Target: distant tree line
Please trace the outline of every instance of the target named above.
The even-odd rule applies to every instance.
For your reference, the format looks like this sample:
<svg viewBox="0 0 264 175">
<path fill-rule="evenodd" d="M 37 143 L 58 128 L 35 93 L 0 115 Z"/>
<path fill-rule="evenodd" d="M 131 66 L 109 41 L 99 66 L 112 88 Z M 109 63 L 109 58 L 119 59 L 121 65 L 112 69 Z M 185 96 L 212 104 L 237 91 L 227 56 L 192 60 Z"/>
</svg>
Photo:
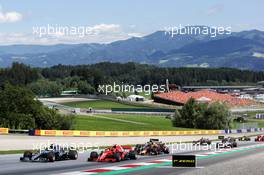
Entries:
<svg viewBox="0 0 264 175">
<path fill-rule="evenodd" d="M 77 90 L 82 94 L 91 94 L 96 93 L 96 90 L 99 84 L 112 84 L 113 82 L 120 83 L 125 83 L 137 85 L 154 84 L 164 84 L 167 78 L 171 84 L 172 83 L 182 86 L 185 85 L 239 85 L 252 84 L 264 80 L 264 72 L 257 72 L 246 70 L 241 70 L 229 68 L 167 68 L 129 62 L 124 64 L 104 62 L 98 64 L 88 65 L 79 65 L 75 66 L 59 65 L 47 68 L 32 68 L 26 65 L 14 62 L 11 68 L 0 69 L 0 88 L 7 82 L 13 85 L 26 86 L 30 88 L 35 94 L 43 96 L 47 95 L 52 96 L 58 96 L 62 90 Z"/>
<path fill-rule="evenodd" d="M 62 90 L 77 90 L 82 94 L 94 94 L 99 84 L 126 83 L 134 85 L 159 84 L 164 84 L 167 78 L 172 83 L 179 85 L 241 85 L 254 83 L 264 80 L 264 72 L 257 72 L 245 70 L 239 70 L 227 68 L 210 69 L 202 68 L 165 68 L 133 63 L 114 63 L 104 62 L 99 64 L 71 66 L 59 65 L 48 68 L 35 68 L 19 63 L 13 63 L 12 67 L 0 69 L 0 127 L 5 127 L 17 129 L 28 129 L 32 128 L 45 129 L 71 129 L 73 120 L 71 116 L 64 116 L 59 114 L 54 110 L 43 106 L 39 101 L 35 100 L 35 95 L 42 96 L 59 96 Z M 221 129 L 227 127 L 227 116 L 226 109 L 219 104 L 214 104 L 206 106 L 191 101 L 180 110 L 176 112 L 173 120 L 173 125 L 179 127 L 201 128 L 208 129 Z"/>
</svg>

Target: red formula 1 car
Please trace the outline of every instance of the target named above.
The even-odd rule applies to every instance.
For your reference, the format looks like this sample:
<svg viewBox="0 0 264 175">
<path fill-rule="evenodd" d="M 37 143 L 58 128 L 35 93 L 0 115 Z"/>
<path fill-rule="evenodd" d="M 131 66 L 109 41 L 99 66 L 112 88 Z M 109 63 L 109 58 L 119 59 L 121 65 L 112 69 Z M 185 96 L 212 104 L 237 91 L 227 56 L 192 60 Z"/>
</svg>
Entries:
<svg viewBox="0 0 264 175">
<path fill-rule="evenodd" d="M 90 153 L 90 158 L 89 156 L 88 161 L 108 162 L 119 162 L 123 160 L 134 160 L 136 159 L 136 155 L 135 151 L 132 150 L 132 147 L 128 146 L 115 145 L 110 148 L 108 148 L 103 151 L 99 154 L 97 153 L 99 152 L 94 151 Z"/>
<path fill-rule="evenodd" d="M 264 142 L 264 135 L 260 135 L 256 137 L 255 140 L 257 142 Z"/>
</svg>

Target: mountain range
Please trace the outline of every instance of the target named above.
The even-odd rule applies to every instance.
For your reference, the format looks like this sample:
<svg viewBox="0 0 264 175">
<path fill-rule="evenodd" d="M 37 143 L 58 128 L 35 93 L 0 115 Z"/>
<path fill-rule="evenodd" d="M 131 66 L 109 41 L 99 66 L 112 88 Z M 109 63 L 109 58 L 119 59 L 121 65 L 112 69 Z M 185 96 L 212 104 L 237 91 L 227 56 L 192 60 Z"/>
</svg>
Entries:
<svg viewBox="0 0 264 175">
<path fill-rule="evenodd" d="M 219 37 L 211 37 L 207 35 L 196 35 L 192 34 L 178 35 L 173 37 L 166 35 L 164 31 L 159 31 L 143 37 L 133 37 L 129 39 L 117 41 L 107 44 L 98 44 L 94 43 L 88 44 L 65 44 L 49 45 L 45 46 L 41 45 L 18 45 L 0 46 L 0 67 L 8 67 L 14 62 L 21 62 L 36 67 L 47 67 L 59 64 L 71 65 L 90 64 L 106 61 L 113 62 L 135 62 L 166 67 L 228 67 L 253 70 L 264 71 L 264 32 L 257 30 L 251 30 L 247 31 L 235 32 L 229 35 L 223 35 Z"/>
</svg>

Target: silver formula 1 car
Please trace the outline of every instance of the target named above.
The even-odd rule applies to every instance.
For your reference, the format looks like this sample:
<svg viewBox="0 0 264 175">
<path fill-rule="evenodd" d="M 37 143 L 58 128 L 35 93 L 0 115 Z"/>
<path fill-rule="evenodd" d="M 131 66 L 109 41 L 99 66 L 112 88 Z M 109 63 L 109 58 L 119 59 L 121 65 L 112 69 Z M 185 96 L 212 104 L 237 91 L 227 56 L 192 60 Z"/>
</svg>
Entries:
<svg viewBox="0 0 264 175">
<path fill-rule="evenodd" d="M 75 150 L 71 148 L 63 148 L 58 145 L 53 145 L 53 144 L 49 146 L 51 147 L 45 149 L 41 151 L 35 152 L 35 153 L 31 151 L 25 151 L 22 157 L 20 157 L 20 161 L 27 161 L 31 162 L 35 161 L 48 162 L 52 162 L 62 160 L 76 160 L 78 157 L 78 152 Z"/>
</svg>

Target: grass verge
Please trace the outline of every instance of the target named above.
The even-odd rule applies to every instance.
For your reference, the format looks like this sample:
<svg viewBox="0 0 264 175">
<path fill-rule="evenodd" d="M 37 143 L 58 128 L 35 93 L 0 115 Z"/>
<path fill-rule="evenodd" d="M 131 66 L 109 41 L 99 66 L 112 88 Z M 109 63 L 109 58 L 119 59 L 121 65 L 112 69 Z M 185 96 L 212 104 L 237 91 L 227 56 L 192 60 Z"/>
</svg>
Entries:
<svg viewBox="0 0 264 175">
<path fill-rule="evenodd" d="M 3 150 L 5 151 L 0 151 L 0 155 L 13 154 L 22 154 L 26 151 L 31 151 L 29 150 Z"/>
<path fill-rule="evenodd" d="M 90 107 L 94 109 L 103 109 L 120 108 L 146 108 L 145 106 L 139 105 L 132 105 L 120 103 L 114 101 L 102 100 L 91 100 L 91 101 L 73 102 L 62 103 L 64 104 L 64 105 L 76 108 L 88 108 Z"/>
<path fill-rule="evenodd" d="M 166 119 L 165 116 L 158 116 L 144 115 L 112 114 L 99 114 L 101 115 L 89 116 L 82 116 L 80 115 L 75 117 L 74 128 L 76 130 L 80 130 L 101 131 L 154 131 L 161 130 L 159 131 L 166 130 L 194 130 L 196 129 L 186 128 L 173 127 L 170 119 Z M 122 119 L 119 121 L 114 119 Z M 102 116 L 105 118 L 100 118 Z M 124 121 L 121 120 L 126 120 Z"/>
</svg>

